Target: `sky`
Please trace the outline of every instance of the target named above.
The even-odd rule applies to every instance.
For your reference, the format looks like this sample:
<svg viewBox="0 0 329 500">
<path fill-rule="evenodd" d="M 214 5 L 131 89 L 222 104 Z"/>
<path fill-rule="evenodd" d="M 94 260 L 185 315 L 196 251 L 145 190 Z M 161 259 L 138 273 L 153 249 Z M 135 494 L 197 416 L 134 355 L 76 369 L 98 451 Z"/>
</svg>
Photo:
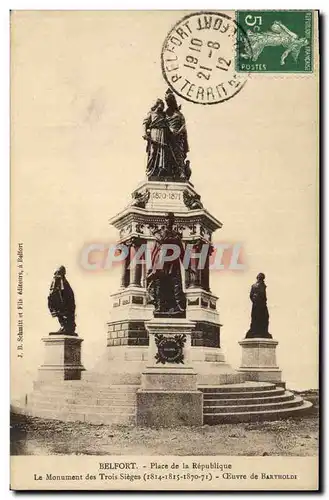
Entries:
<svg viewBox="0 0 329 500">
<path fill-rule="evenodd" d="M 169 30 L 187 12 L 23 11 L 12 14 L 11 119 L 12 208 L 12 393 L 14 397 L 29 391 L 44 357 L 42 339 L 59 326 L 50 315 L 47 308 L 47 297 L 54 269 L 63 263 L 76 298 L 78 331 L 83 340 L 83 363 L 87 369 L 91 369 L 105 349 L 106 325 L 111 316 L 110 295 L 119 289 L 119 269 L 93 273 L 83 270 L 78 259 L 82 249 L 89 242 L 114 242 L 119 238 L 116 229 L 109 226 L 108 220 L 128 204 L 132 192 L 145 177 L 145 146 L 142 123 L 154 100 L 163 97 L 167 87 L 161 72 L 160 56 L 162 44 Z M 277 350 L 278 363 L 289 388 L 317 388 L 318 323 L 317 240 L 317 178 L 318 160 L 317 74 L 250 74 L 242 91 L 226 102 L 210 106 L 203 106 L 179 99 L 187 124 L 192 172 L 191 180 L 206 209 L 224 224 L 214 235 L 214 241 L 242 244 L 246 263 L 245 271 L 212 271 L 211 290 L 219 297 L 218 306 L 222 326 L 221 343 L 228 360 L 234 368 L 239 366 L 242 351 L 238 343 L 249 329 L 250 311 L 249 289 L 259 271 L 265 273 L 270 317 L 270 332 L 279 343 Z M 18 358 L 16 348 L 17 322 L 17 270 L 16 253 L 19 242 L 24 244 L 24 358 Z"/>
</svg>

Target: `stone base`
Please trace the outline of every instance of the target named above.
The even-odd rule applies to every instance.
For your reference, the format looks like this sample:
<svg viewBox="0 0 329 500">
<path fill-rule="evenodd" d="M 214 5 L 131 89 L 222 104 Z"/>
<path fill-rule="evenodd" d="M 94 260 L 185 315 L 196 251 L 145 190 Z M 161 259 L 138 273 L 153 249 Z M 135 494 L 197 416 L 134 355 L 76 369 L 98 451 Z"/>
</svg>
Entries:
<svg viewBox="0 0 329 500">
<path fill-rule="evenodd" d="M 145 324 L 149 337 L 149 365 L 142 374 L 141 381 L 141 388 L 137 392 L 137 425 L 147 427 L 162 427 L 195 426 L 202 425 L 203 417 L 203 393 L 197 390 L 197 374 L 190 364 L 191 334 L 194 327 L 194 323 L 184 318 L 155 318 Z M 156 338 L 167 339 L 169 341 L 180 335 L 185 337 L 185 341 L 178 349 L 178 357 L 171 357 L 171 347 L 168 348 L 168 358 L 163 351 L 160 357 Z"/>
<path fill-rule="evenodd" d="M 166 427 L 189 426 L 201 426 L 203 423 L 203 394 L 199 391 L 177 391 L 173 392 L 161 391 L 147 391 L 139 390 L 137 393 L 137 425 L 144 427 Z"/>
<path fill-rule="evenodd" d="M 278 342 L 272 339 L 245 339 L 239 342 L 242 348 L 242 360 L 241 365 L 238 371 L 244 374 L 245 380 L 271 382 L 281 382 L 281 371 L 277 365 L 276 360 L 276 349 Z"/>
<path fill-rule="evenodd" d="M 81 343 L 84 341 L 76 335 L 68 335 L 50 332 L 49 336 L 42 339 L 45 346 L 45 362 L 39 369 L 39 375 L 38 379 L 41 381 L 48 382 L 64 380 L 81 380 L 81 372 L 85 370 L 81 363 Z"/>
<path fill-rule="evenodd" d="M 197 375 L 192 367 L 174 367 L 170 365 L 166 365 L 161 367 L 147 367 L 146 371 L 142 373 L 142 390 L 183 391 L 195 391 L 197 386 Z"/>
</svg>

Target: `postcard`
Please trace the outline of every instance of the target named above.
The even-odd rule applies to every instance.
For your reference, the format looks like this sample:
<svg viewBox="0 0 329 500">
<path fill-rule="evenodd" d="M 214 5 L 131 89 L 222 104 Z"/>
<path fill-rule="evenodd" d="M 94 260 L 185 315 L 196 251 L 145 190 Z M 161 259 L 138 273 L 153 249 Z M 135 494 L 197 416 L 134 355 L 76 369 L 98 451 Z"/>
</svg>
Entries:
<svg viewBox="0 0 329 500">
<path fill-rule="evenodd" d="M 11 489 L 20 490 L 318 491 L 319 415 L 319 257 L 318 187 L 319 169 L 319 12 L 310 10 L 169 11 L 40 11 L 11 11 Z"/>
</svg>

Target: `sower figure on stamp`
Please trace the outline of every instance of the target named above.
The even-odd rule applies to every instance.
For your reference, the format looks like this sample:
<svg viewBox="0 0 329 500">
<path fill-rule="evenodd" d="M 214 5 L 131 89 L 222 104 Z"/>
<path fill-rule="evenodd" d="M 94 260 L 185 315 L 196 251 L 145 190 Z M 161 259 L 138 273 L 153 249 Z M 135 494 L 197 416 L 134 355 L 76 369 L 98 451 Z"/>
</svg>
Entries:
<svg viewBox="0 0 329 500">
<path fill-rule="evenodd" d="M 67 334 L 76 335 L 75 330 L 76 326 L 75 319 L 75 302 L 74 293 L 70 285 L 65 276 L 66 274 L 66 270 L 64 266 L 60 266 L 55 272 L 50 288 L 48 299 L 48 307 L 50 312 L 53 317 L 57 317 L 60 324 L 60 328 L 58 332 Z"/>
<path fill-rule="evenodd" d="M 159 317 L 163 316 L 168 317 L 185 317 L 186 311 L 186 297 L 182 287 L 181 264 L 184 254 L 184 248 L 182 242 L 181 235 L 173 228 L 174 218 L 174 214 L 169 212 L 167 226 L 163 229 L 155 232 L 156 242 L 151 257 L 151 268 L 148 273 L 147 278 L 147 286 L 150 302 L 155 305 L 154 317 Z M 172 260 L 167 260 L 166 257 L 171 257 Z"/>
<path fill-rule="evenodd" d="M 250 293 L 250 297 L 252 304 L 251 321 L 250 328 L 246 335 L 246 338 L 272 338 L 272 335 L 268 332 L 269 324 L 269 315 L 267 305 L 266 286 L 264 281 L 266 276 L 262 273 L 258 273 L 256 280 L 257 279 L 256 283 L 252 285 Z"/>
</svg>

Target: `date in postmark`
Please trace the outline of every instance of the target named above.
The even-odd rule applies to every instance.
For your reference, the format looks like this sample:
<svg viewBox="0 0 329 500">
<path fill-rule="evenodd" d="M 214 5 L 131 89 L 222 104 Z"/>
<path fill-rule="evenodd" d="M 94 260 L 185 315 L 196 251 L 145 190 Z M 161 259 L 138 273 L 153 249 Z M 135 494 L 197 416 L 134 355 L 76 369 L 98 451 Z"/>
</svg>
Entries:
<svg viewBox="0 0 329 500">
<path fill-rule="evenodd" d="M 277 10 L 255 11 L 237 11 L 237 25 L 238 33 L 236 65 L 237 72 L 300 73 L 313 72 L 313 11 L 281 11 Z"/>
<path fill-rule="evenodd" d="M 204 105 L 221 103 L 231 98 L 241 91 L 246 82 L 248 75 L 236 73 L 236 63 L 237 21 L 226 14 L 214 12 L 196 12 L 184 17 L 171 29 L 164 42 L 161 55 L 162 70 L 164 78 L 172 89 L 181 97 L 192 102 Z M 239 37 L 243 38 L 243 32 L 241 28 Z M 249 43 L 247 37 L 245 43 L 247 47 Z"/>
</svg>

